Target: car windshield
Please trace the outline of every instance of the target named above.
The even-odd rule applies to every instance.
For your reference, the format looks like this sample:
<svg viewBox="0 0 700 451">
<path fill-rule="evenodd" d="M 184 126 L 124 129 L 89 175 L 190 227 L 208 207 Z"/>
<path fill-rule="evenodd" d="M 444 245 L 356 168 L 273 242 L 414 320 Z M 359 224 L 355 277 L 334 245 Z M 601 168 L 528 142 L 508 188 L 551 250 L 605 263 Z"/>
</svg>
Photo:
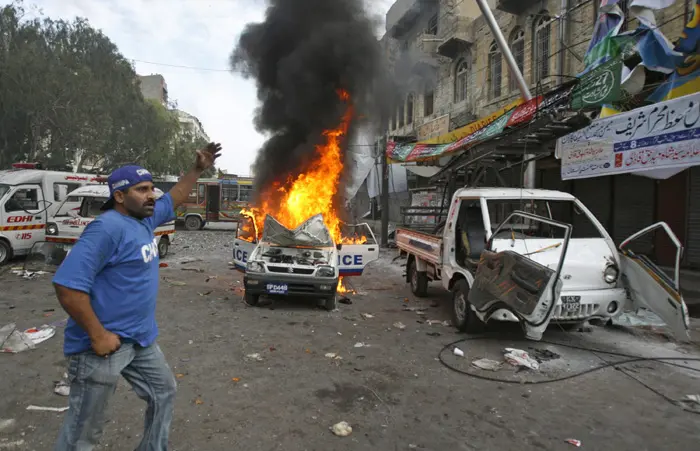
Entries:
<svg viewBox="0 0 700 451">
<path fill-rule="evenodd" d="M 9 191 L 10 187 L 9 185 L 4 184 L 0 184 L 0 199 Z"/>
<path fill-rule="evenodd" d="M 601 232 L 588 215 L 578 207 L 573 200 L 520 199 L 519 199 L 489 199 L 487 202 L 492 232 L 514 211 L 518 210 L 527 212 L 572 225 L 573 229 L 571 238 L 602 238 Z M 510 223 L 504 226 L 498 234 L 493 237 L 497 239 L 532 239 L 551 238 L 564 239 L 564 229 L 546 224 L 539 221 L 534 221 L 519 217 L 511 218 Z"/>
<path fill-rule="evenodd" d="M 76 215 L 79 213 L 80 206 L 83 196 L 69 196 L 61 205 L 56 213 L 56 217 L 66 217 L 71 216 L 70 212 L 74 211 Z"/>
<path fill-rule="evenodd" d="M 323 221 L 323 216 L 319 214 L 310 218 L 293 230 L 287 228 L 270 215 L 266 216 L 265 220 L 262 240 L 267 242 L 273 245 L 285 247 L 300 247 L 304 248 L 315 247 L 329 247 L 334 245 L 328 229 Z"/>
</svg>

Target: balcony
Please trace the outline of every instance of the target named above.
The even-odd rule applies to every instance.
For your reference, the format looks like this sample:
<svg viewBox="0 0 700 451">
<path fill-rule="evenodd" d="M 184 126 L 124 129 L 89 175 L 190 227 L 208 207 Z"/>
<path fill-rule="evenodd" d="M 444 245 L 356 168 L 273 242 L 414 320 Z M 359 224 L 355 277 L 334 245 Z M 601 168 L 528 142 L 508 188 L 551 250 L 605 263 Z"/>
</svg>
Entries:
<svg viewBox="0 0 700 451">
<path fill-rule="evenodd" d="M 421 76 L 433 76 L 432 72 L 438 69 L 440 63 L 437 49 L 441 41 L 437 36 L 423 32 L 418 36 L 410 51 L 411 65 L 411 71 L 415 74 Z"/>
<path fill-rule="evenodd" d="M 496 9 L 514 15 L 520 15 L 526 10 L 539 3 L 541 3 L 537 0 L 496 0 Z"/>
<path fill-rule="evenodd" d="M 416 23 L 419 17 L 429 11 L 432 13 L 436 12 L 439 4 L 439 0 L 397 0 L 390 8 L 386 15 L 386 30 L 388 35 L 394 38 L 399 38 L 411 29 Z"/>
<path fill-rule="evenodd" d="M 442 56 L 452 59 L 456 59 L 471 47 L 475 41 L 472 30 L 473 18 L 456 18 L 455 22 L 447 31 L 443 36 L 443 40 L 437 47 L 437 53 Z"/>
</svg>

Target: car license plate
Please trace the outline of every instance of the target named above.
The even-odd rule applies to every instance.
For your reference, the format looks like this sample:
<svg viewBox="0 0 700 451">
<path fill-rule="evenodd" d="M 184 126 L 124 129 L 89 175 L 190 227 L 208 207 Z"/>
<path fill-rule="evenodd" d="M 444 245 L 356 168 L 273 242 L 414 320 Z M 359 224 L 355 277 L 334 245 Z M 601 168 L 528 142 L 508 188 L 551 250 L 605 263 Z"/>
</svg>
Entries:
<svg viewBox="0 0 700 451">
<path fill-rule="evenodd" d="M 266 286 L 267 292 L 270 294 L 286 294 L 288 290 L 288 285 L 284 284 L 268 283 Z"/>
<path fill-rule="evenodd" d="M 567 312 L 575 312 L 579 310 L 580 306 L 581 296 L 561 296 L 563 306 L 563 310 Z"/>
</svg>

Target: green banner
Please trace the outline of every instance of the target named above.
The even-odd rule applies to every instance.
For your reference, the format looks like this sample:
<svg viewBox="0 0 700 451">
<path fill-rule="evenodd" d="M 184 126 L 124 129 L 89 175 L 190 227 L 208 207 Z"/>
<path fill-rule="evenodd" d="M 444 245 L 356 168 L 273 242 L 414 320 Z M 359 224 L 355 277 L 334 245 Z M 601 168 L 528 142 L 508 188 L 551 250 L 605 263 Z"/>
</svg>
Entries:
<svg viewBox="0 0 700 451">
<path fill-rule="evenodd" d="M 621 88 L 620 88 L 622 68 L 623 64 L 621 59 L 617 58 L 610 60 L 582 76 L 572 95 L 571 109 L 576 110 L 591 107 L 599 107 L 606 104 L 610 104 L 621 100 Z"/>
</svg>

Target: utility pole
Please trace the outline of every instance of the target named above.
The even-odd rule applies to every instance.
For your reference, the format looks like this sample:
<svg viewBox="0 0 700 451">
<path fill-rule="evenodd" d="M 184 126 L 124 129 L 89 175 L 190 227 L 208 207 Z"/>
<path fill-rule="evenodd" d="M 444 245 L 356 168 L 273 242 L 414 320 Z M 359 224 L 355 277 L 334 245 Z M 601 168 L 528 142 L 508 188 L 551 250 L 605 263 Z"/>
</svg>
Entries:
<svg viewBox="0 0 700 451">
<path fill-rule="evenodd" d="M 531 100 L 532 96 L 525 80 L 510 50 L 495 18 L 486 0 L 475 0 L 480 9 L 504 57 L 512 75 L 514 76 L 522 96 L 525 101 Z M 527 166 L 525 171 L 523 183 L 524 187 L 529 188 L 534 188 L 535 183 L 535 161 L 531 161 Z M 533 155 L 524 155 L 524 161 L 532 159 Z"/>
<path fill-rule="evenodd" d="M 382 175 L 380 200 L 381 210 L 381 247 L 388 247 L 389 205 L 389 167 L 386 154 L 386 148 L 388 139 L 388 135 L 385 134 L 381 141 L 381 145 L 379 155 L 381 159 Z"/>
</svg>

